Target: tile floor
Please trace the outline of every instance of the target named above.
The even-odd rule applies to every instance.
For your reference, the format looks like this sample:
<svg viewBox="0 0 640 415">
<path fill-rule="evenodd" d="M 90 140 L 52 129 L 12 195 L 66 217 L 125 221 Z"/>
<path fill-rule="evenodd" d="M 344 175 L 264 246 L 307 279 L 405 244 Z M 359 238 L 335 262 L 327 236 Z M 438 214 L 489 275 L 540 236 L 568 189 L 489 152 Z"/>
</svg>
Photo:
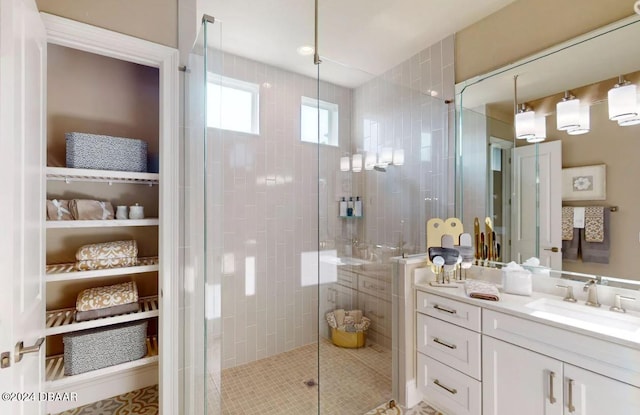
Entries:
<svg viewBox="0 0 640 415">
<path fill-rule="evenodd" d="M 386 404 L 391 396 L 391 351 L 372 343 L 361 349 L 346 349 L 337 347 L 325 340 L 320 343 L 318 360 L 318 345 L 312 344 L 253 363 L 224 370 L 221 375 L 209 377 L 208 400 L 208 413 L 227 415 L 296 415 L 317 413 L 319 387 L 321 396 L 320 404 L 321 414 L 340 415 L 443 415 L 424 403 L 404 412 L 400 407 L 389 409 Z M 158 386 L 153 386 L 61 413 L 61 415 L 158 415 Z M 320 371 L 319 384 L 308 386 L 304 383 L 311 379 L 318 383 L 317 366 L 320 359 Z"/>
</svg>

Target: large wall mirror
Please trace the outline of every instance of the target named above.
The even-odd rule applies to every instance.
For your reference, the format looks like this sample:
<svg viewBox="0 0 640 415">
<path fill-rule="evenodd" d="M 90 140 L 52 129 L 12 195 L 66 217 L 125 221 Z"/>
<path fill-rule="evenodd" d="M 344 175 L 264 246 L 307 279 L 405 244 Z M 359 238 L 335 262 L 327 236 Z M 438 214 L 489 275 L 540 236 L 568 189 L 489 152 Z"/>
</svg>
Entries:
<svg viewBox="0 0 640 415">
<path fill-rule="evenodd" d="M 565 277 L 599 276 L 605 283 L 640 284 L 640 274 L 636 270 L 640 251 L 640 61 L 640 16 L 635 15 L 544 51 L 514 64 L 456 85 L 457 133 L 456 188 L 456 210 L 466 229 L 474 229 L 474 218 L 491 218 L 500 248 L 495 262 L 522 262 L 531 257 L 538 257 L 543 265 Z M 610 120 L 608 91 L 622 81 L 637 85 L 635 101 L 638 122 Z M 533 110 L 538 124 L 536 136 L 545 136 L 545 140 L 537 143 L 515 138 L 514 114 L 523 104 Z M 585 134 L 571 134 L 558 128 L 557 103 L 572 96 L 580 100 L 578 120 L 572 133 L 588 130 Z M 585 210 L 588 226 L 580 228 Z"/>
</svg>

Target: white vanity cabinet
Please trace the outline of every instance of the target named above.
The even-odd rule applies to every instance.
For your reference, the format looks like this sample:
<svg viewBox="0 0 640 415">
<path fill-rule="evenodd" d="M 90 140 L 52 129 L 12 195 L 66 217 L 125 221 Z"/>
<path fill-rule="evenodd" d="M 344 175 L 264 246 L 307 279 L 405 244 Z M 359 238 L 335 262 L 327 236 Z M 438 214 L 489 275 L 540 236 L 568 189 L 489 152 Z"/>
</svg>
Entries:
<svg viewBox="0 0 640 415">
<path fill-rule="evenodd" d="M 566 330 L 483 308 L 483 414 L 554 414 L 577 415 L 601 414 L 612 415 L 630 415 L 640 413 L 640 379 L 637 362 L 640 355 L 639 350 L 593 337 L 571 332 Z"/>
<path fill-rule="evenodd" d="M 416 291 L 416 345 L 417 387 L 425 401 L 449 415 L 477 414 L 492 415 L 640 415 L 640 349 L 632 344 L 607 340 L 606 336 L 570 330 L 562 325 L 550 325 L 539 320 L 527 318 L 512 305 L 506 306 L 508 298 L 496 303 L 486 303 L 467 298 L 462 290 L 434 293 L 434 288 Z"/>
<path fill-rule="evenodd" d="M 509 415 L 513 414 L 526 415 L 561 415 L 563 411 L 562 384 L 563 374 L 563 366 L 560 361 L 531 351 L 487 336 L 483 336 L 482 346 L 483 370 L 483 415 Z"/>
<path fill-rule="evenodd" d="M 464 415 L 481 414 L 481 355 L 480 308 L 475 306 L 418 291 L 416 295 L 417 312 L 416 317 L 417 363 L 417 385 L 425 400 L 448 413 Z"/>
</svg>

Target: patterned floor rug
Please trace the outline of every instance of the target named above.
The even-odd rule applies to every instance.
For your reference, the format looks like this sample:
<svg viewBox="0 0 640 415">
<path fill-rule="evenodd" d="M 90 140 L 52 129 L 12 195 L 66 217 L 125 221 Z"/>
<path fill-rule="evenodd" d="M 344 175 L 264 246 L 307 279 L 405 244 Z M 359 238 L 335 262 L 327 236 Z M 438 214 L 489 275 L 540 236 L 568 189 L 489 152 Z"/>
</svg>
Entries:
<svg viewBox="0 0 640 415">
<path fill-rule="evenodd" d="M 153 415 L 157 415 L 159 411 L 158 408 L 158 385 L 137 390 L 121 395 L 63 412 L 57 415 Z"/>
</svg>

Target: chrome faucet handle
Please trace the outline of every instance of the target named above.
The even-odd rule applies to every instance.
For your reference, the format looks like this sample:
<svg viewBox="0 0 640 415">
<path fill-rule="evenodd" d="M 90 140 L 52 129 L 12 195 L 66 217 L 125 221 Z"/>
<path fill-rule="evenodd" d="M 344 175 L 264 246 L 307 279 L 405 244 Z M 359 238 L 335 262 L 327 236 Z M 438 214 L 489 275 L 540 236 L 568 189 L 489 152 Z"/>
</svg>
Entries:
<svg viewBox="0 0 640 415">
<path fill-rule="evenodd" d="M 614 305 L 610 307 L 610 310 L 616 312 L 622 313 L 626 313 L 626 309 L 623 308 L 621 304 L 621 300 L 635 301 L 635 298 L 624 296 L 617 294 L 616 293 L 615 298 Z"/>
<path fill-rule="evenodd" d="M 584 305 L 595 307 L 600 307 L 601 305 L 598 300 L 597 291 L 597 285 L 596 280 L 591 279 L 583 286 L 583 291 L 587 292 L 587 300 Z"/>
<path fill-rule="evenodd" d="M 556 285 L 557 288 L 564 288 L 565 290 L 565 295 L 563 299 L 563 301 L 571 302 L 573 303 L 577 302 L 573 294 L 573 288 L 572 286 L 562 285 Z"/>
</svg>

